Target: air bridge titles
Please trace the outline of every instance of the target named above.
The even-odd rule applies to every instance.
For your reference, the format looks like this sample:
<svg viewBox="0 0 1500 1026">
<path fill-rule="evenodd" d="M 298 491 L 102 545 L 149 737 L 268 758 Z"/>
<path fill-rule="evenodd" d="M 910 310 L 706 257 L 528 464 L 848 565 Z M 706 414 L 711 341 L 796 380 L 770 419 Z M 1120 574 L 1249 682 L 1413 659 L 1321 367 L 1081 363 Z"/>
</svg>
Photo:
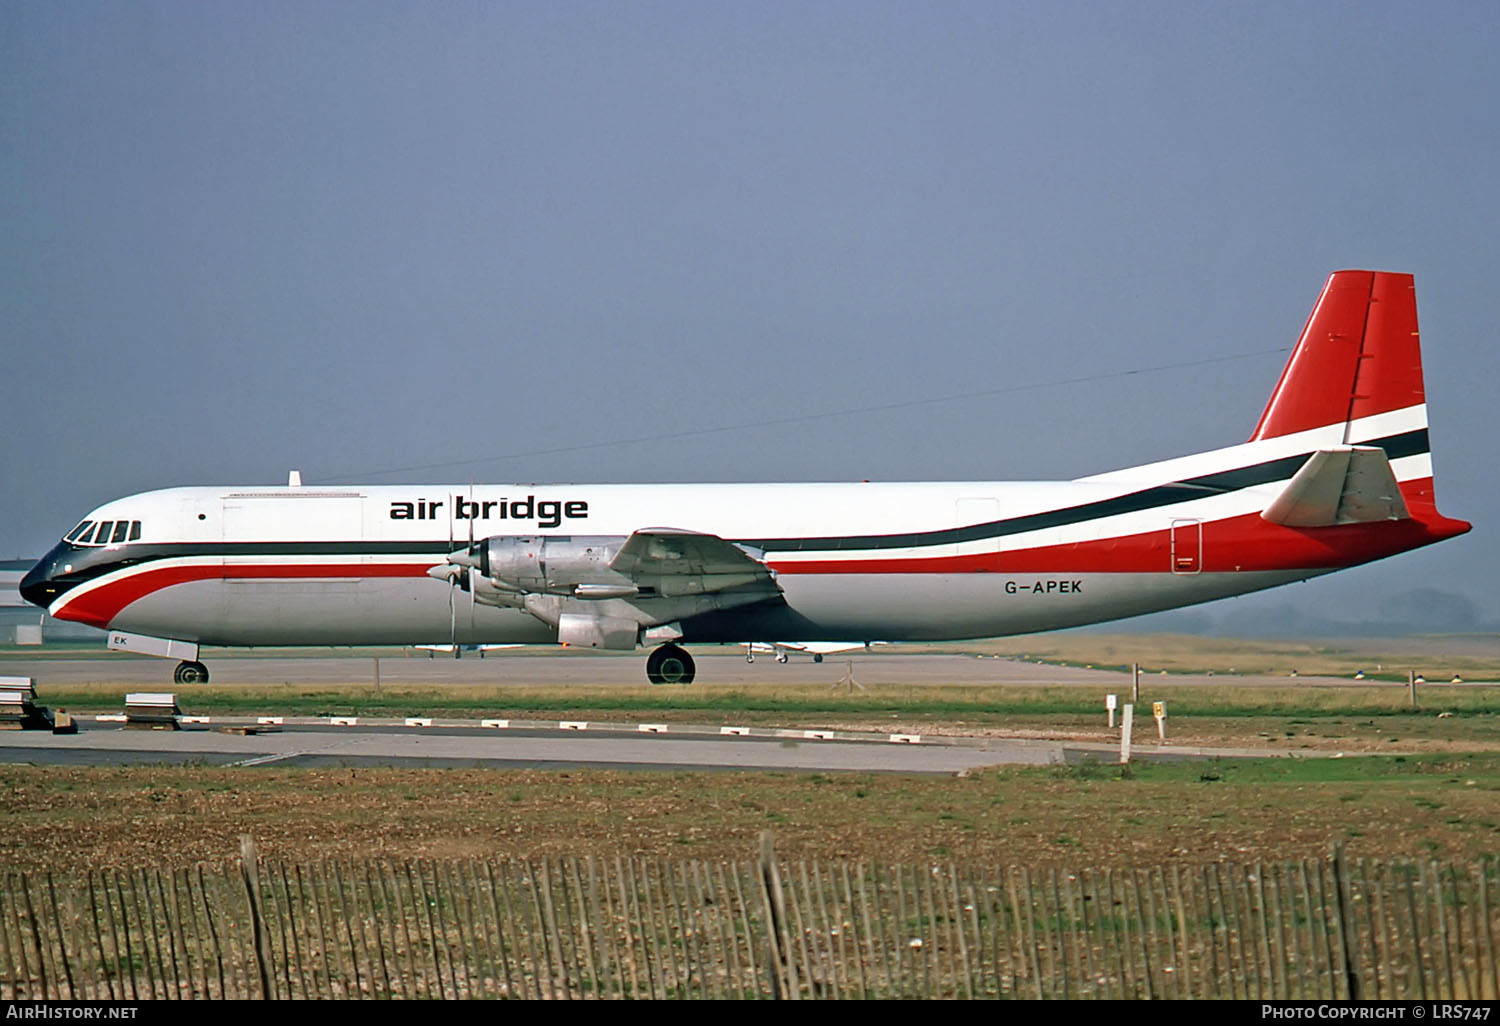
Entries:
<svg viewBox="0 0 1500 1026">
<path fill-rule="evenodd" d="M 391 502 L 389 517 L 393 520 L 433 520 L 446 518 L 443 509 L 451 509 L 454 520 L 535 520 L 540 528 L 558 527 L 564 519 L 584 519 L 588 517 L 588 502 L 580 500 L 537 499 L 534 495 L 528 495 L 523 499 L 474 500 L 452 495 L 448 500 L 423 499 Z"/>
</svg>

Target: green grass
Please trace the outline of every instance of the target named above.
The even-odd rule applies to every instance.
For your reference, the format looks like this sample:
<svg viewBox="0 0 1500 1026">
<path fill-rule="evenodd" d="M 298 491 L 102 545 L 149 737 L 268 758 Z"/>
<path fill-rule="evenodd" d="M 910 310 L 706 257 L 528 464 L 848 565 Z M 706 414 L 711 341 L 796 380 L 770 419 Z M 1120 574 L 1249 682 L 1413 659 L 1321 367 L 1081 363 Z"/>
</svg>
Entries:
<svg viewBox="0 0 1500 1026">
<path fill-rule="evenodd" d="M 1108 741 L 1118 736 L 1106 728 L 1102 688 L 1021 686 L 873 686 L 867 693 L 831 693 L 823 685 L 715 686 L 678 687 L 574 685 L 542 687 L 474 685 L 400 685 L 380 688 L 361 683 L 344 685 L 214 685 L 177 688 L 179 707 L 187 714 L 229 716 L 267 714 L 385 718 L 420 716 L 461 719 L 576 720 L 607 722 L 737 723 L 757 726 L 824 727 L 933 734 L 1019 733 L 1062 735 L 1079 740 Z M 1478 751 L 1500 749 L 1500 686 L 1427 689 L 1414 710 L 1404 689 L 1385 686 L 1198 686 L 1144 689 L 1136 729 L 1137 745 L 1148 747 L 1156 741 L 1148 703 L 1157 698 L 1168 703 L 1168 742 L 1293 750 L 1337 748 L 1354 751 L 1416 751 L 1433 744 Z M 45 705 L 79 714 L 122 711 L 128 686 L 103 684 L 47 686 L 41 693 Z"/>
<path fill-rule="evenodd" d="M 506 710 L 573 714 L 581 709 L 620 712 L 767 712 L 800 715 L 955 717 L 995 723 L 1014 716 L 1081 716 L 1102 720 L 1105 688 L 1070 686 L 872 686 L 866 693 L 837 694 L 820 685 L 722 686 L 696 684 L 688 687 L 564 685 L 551 687 L 416 685 L 375 687 L 363 683 L 343 685 L 217 685 L 176 687 L 180 706 L 198 713 L 264 711 L 269 704 L 288 715 L 413 715 L 417 712 L 456 715 Z M 1239 685 L 1222 687 L 1178 686 L 1142 689 L 1141 712 L 1148 714 L 1150 701 L 1166 701 L 1169 716 L 1276 717 L 1290 728 L 1329 722 L 1372 727 L 1376 722 L 1431 718 L 1439 711 L 1471 716 L 1500 716 L 1500 685 L 1422 690 L 1417 708 L 1410 706 L 1406 689 L 1374 685 L 1298 687 Z M 123 706 L 124 695 L 138 686 L 88 684 L 46 686 L 41 696 L 48 705 L 82 711 L 114 711 Z M 1113 688 L 1124 702 L 1129 689 Z"/>
</svg>

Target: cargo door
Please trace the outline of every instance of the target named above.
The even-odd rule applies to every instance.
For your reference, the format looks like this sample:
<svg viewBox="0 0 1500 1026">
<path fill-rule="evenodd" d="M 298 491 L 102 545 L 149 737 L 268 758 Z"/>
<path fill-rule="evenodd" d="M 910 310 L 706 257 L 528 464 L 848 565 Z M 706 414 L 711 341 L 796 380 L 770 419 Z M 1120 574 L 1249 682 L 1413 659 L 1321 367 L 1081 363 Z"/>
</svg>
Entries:
<svg viewBox="0 0 1500 1026">
<path fill-rule="evenodd" d="M 1171 526 L 1171 571 L 1176 574 L 1198 574 L 1202 568 L 1202 522 L 1197 519 L 1173 519 Z"/>
</svg>

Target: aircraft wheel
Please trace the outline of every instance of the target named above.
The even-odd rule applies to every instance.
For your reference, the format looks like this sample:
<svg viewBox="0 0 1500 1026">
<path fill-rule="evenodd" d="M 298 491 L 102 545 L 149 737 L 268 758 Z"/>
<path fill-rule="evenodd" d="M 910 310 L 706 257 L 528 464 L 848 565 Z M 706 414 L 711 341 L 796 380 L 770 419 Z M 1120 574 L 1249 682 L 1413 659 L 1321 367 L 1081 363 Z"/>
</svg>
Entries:
<svg viewBox="0 0 1500 1026">
<path fill-rule="evenodd" d="M 203 663 L 195 661 L 182 661 L 174 670 L 173 679 L 176 684 L 206 684 L 209 680 L 209 671 Z"/>
<path fill-rule="evenodd" d="M 775 657 L 776 661 L 781 664 L 787 663 L 789 658 L 787 652 L 778 652 Z"/>
<path fill-rule="evenodd" d="M 823 654 L 819 653 L 815 653 L 813 656 L 813 663 L 821 663 L 825 660 Z"/>
<path fill-rule="evenodd" d="M 668 644 L 655 649 L 647 659 L 647 676 L 652 684 L 690 684 L 695 678 L 695 663 L 689 653 L 675 645 Z"/>
<path fill-rule="evenodd" d="M 747 663 L 752 664 L 754 663 L 755 657 L 753 652 L 747 652 L 746 659 Z"/>
</svg>

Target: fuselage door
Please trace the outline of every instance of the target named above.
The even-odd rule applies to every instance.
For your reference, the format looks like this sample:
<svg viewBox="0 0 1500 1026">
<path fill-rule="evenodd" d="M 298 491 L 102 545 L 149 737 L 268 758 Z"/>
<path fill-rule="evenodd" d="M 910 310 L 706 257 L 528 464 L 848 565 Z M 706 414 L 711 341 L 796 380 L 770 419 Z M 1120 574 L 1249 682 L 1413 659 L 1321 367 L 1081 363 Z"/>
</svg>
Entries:
<svg viewBox="0 0 1500 1026">
<path fill-rule="evenodd" d="M 1202 522 L 1197 519 L 1182 518 L 1173 520 L 1171 526 L 1171 571 L 1176 574 L 1196 574 L 1202 571 Z"/>
</svg>

